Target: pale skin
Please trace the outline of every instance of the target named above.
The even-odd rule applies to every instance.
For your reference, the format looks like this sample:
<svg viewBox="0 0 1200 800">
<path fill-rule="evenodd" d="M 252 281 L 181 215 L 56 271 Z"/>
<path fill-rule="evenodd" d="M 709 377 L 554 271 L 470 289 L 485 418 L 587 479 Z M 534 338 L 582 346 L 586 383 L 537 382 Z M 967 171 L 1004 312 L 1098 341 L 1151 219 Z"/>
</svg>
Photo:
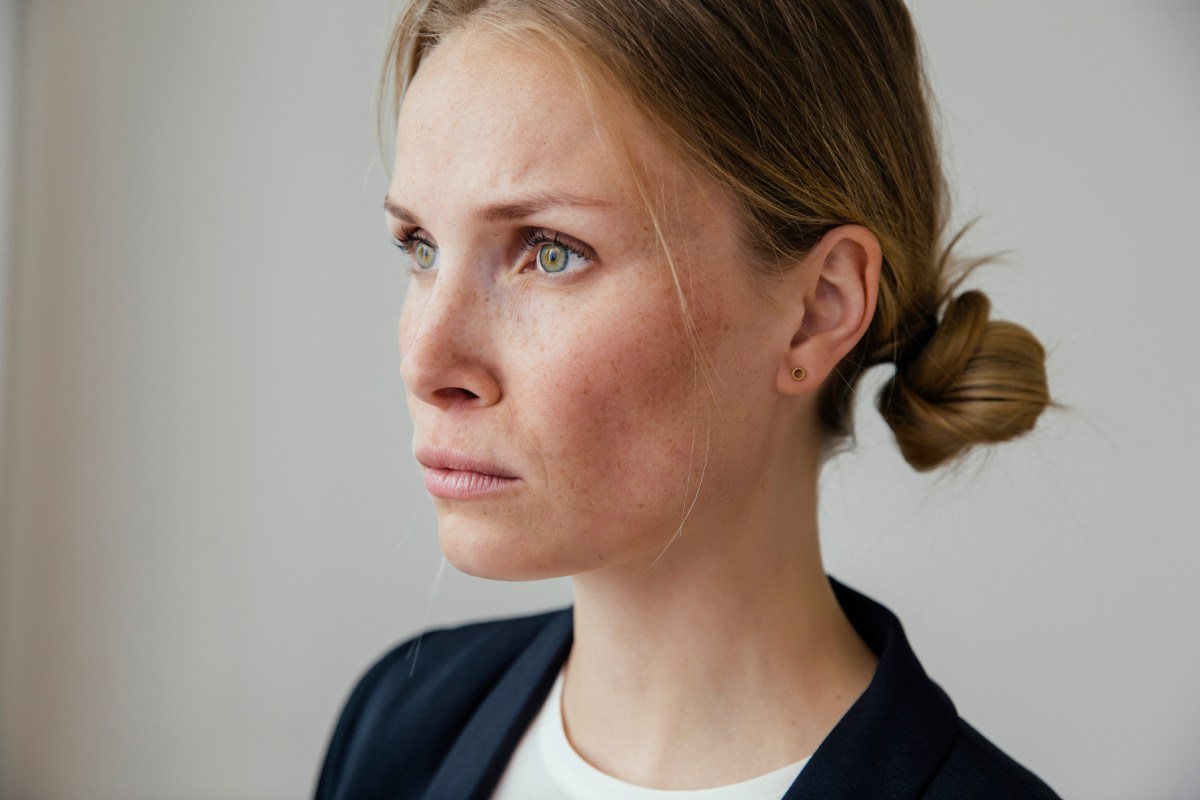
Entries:
<svg viewBox="0 0 1200 800">
<path fill-rule="evenodd" d="M 781 276 L 761 285 L 746 277 L 752 255 L 727 193 L 676 156 L 616 92 L 600 105 L 587 103 L 575 74 L 552 48 L 519 47 L 466 28 L 449 35 L 424 61 L 402 105 L 387 213 L 388 228 L 410 249 L 413 274 L 400 320 L 399 342 L 417 448 L 444 447 L 497 466 L 507 478 L 503 489 L 467 499 L 436 497 L 441 546 L 453 565 L 473 575 L 522 580 L 571 574 L 575 589 L 574 640 L 566 667 L 562 716 L 572 746 L 595 767 L 629 783 L 664 789 L 704 788 L 746 780 L 809 756 L 869 683 L 877 662 L 843 615 L 824 575 L 817 535 L 817 485 L 821 443 L 815 427 L 815 392 L 865 332 L 874 311 L 881 257 L 876 237 L 860 225 L 835 227 Z M 675 259 L 676 282 L 632 174 L 604 131 L 619 130 L 653 203 L 661 233 Z M 697 341 L 691 343 L 679 293 L 686 301 Z"/>
</svg>

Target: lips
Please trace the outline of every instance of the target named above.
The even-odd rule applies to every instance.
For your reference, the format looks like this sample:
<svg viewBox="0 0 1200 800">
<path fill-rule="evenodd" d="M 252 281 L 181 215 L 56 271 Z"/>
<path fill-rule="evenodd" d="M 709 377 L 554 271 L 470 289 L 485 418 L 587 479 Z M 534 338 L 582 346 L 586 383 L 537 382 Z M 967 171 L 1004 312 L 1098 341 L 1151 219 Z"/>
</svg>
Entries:
<svg viewBox="0 0 1200 800">
<path fill-rule="evenodd" d="M 444 447 L 424 446 L 416 450 L 416 458 L 424 469 L 425 485 L 430 494 L 441 499 L 464 500 L 485 498 L 511 488 L 520 482 L 520 478 L 509 469 L 470 455 Z"/>
</svg>

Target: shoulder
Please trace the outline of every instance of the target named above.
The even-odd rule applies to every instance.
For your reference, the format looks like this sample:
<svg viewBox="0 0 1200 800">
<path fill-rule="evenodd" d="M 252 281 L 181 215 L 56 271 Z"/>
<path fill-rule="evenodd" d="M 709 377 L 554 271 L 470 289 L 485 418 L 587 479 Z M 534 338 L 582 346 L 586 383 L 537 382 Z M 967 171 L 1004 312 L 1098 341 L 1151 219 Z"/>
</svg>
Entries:
<svg viewBox="0 0 1200 800">
<path fill-rule="evenodd" d="M 545 628 L 571 611 L 565 609 L 536 615 L 495 620 L 426 631 L 392 648 L 367 669 L 347 699 L 331 739 L 317 787 L 317 798 L 369 797 L 387 790 L 381 784 L 398 782 L 426 780 L 467 720 L 519 654 Z"/>
<path fill-rule="evenodd" d="M 900 621 L 883 605 L 833 580 L 834 590 L 847 616 L 879 660 L 872 682 L 819 748 L 807 770 L 814 768 L 805 787 L 818 790 L 802 796 L 902 797 L 935 800 L 1056 800 L 1056 795 L 1032 773 L 1017 763 L 962 719 L 950 698 L 926 673 L 909 645 Z"/>
<path fill-rule="evenodd" d="M 1035 775 L 1006 754 L 965 721 L 959 718 L 958 732 L 944 762 L 923 797 L 927 800 L 947 800 L 968 797 L 985 800 L 1059 800 L 1058 795 Z"/>
</svg>

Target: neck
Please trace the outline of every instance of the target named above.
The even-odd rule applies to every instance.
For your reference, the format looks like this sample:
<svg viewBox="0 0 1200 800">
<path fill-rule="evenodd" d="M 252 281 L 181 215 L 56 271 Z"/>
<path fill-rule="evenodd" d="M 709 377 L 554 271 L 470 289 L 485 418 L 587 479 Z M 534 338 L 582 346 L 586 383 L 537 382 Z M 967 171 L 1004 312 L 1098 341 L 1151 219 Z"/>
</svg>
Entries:
<svg viewBox="0 0 1200 800">
<path fill-rule="evenodd" d="M 817 536 L 815 463 L 811 479 L 775 493 L 766 484 L 764 494 L 787 499 L 771 505 L 758 496 L 733 509 L 725 498 L 721 514 L 703 513 L 658 558 L 575 576 L 575 637 L 568 663 L 563 698 L 564 722 L 575 750 L 601 770 L 633 784 L 666 789 L 696 789 L 742 781 L 791 764 L 809 755 L 869 683 L 876 661 L 846 619 L 823 572 Z"/>
</svg>

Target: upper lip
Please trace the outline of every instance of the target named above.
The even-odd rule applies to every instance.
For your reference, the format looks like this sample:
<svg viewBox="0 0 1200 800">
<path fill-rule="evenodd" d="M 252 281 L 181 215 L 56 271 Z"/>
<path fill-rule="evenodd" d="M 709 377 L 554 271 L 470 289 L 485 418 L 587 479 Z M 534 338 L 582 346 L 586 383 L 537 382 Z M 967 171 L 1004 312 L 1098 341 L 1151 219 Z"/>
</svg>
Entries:
<svg viewBox="0 0 1200 800">
<path fill-rule="evenodd" d="M 514 478 L 519 477 L 510 470 L 485 460 L 468 455 L 460 451 L 445 447 L 426 445 L 417 449 L 415 455 L 418 462 L 426 468 L 465 471 L 475 472 L 502 478 Z"/>
</svg>

